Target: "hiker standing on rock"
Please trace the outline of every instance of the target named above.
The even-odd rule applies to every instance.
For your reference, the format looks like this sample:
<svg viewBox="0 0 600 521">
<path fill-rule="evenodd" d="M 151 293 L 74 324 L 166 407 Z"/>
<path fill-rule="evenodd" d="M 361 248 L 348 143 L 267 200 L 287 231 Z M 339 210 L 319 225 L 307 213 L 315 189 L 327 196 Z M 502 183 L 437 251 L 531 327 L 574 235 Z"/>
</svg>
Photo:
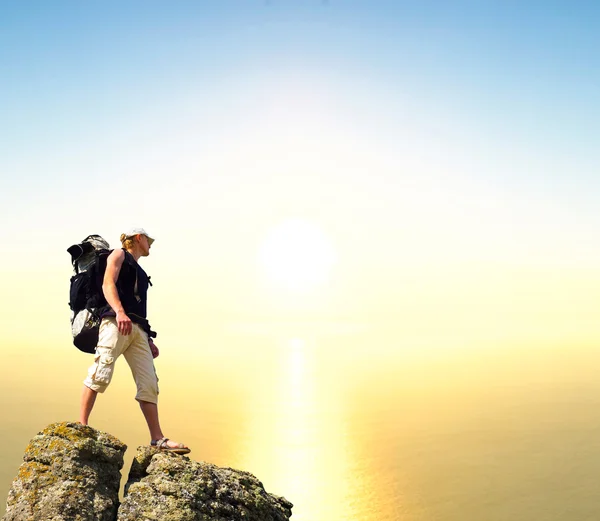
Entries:
<svg viewBox="0 0 600 521">
<path fill-rule="evenodd" d="M 103 314 L 94 361 L 85 380 L 81 398 L 80 421 L 83 425 L 87 425 L 98 394 L 104 392 L 112 379 L 115 364 L 120 355 L 124 356 L 131 369 L 137 388 L 136 400 L 138 401 L 149 428 L 152 444 L 161 450 L 184 454 L 191 451 L 184 445 L 170 440 L 164 436 L 160 426 L 157 406 L 158 396 L 158 381 L 153 360 L 160 354 L 152 339 L 156 334 L 151 331 L 146 317 L 147 291 L 151 284 L 147 275 L 138 263 L 139 257 L 148 257 L 153 240 L 142 228 L 134 228 L 121 235 L 122 249 L 115 249 L 108 257 L 102 287 L 102 291 L 108 304 L 108 311 Z"/>
</svg>

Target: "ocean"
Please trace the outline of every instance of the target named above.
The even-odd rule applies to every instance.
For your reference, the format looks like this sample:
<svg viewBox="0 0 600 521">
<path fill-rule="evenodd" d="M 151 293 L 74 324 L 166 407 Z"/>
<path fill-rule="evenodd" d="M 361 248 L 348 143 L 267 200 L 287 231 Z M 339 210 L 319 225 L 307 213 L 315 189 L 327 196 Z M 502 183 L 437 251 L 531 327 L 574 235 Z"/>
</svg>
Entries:
<svg viewBox="0 0 600 521">
<path fill-rule="evenodd" d="M 278 327 L 236 325 L 190 342 L 173 334 L 157 360 L 161 391 L 160 414 L 165 434 L 192 447 L 191 458 L 250 471 L 262 481 L 267 491 L 287 498 L 294 504 L 292 520 L 300 521 L 584 521 L 596 519 L 600 510 L 600 358 L 594 345 L 571 345 L 566 341 L 531 343 L 496 338 L 480 345 L 402 338 L 389 327 L 314 327 L 304 324 Z M 21 348 L 5 355 L 0 386 L 1 421 L 0 515 L 5 511 L 5 500 L 29 439 L 51 422 L 77 419 L 79 392 L 90 358 L 67 345 L 54 349 L 41 349 L 33 356 Z M 142 415 L 133 399 L 135 388 L 125 360 L 119 360 L 114 380 L 105 395 L 99 397 L 90 424 L 115 435 L 129 446 L 124 469 L 126 475 L 136 446 L 149 442 Z"/>
</svg>

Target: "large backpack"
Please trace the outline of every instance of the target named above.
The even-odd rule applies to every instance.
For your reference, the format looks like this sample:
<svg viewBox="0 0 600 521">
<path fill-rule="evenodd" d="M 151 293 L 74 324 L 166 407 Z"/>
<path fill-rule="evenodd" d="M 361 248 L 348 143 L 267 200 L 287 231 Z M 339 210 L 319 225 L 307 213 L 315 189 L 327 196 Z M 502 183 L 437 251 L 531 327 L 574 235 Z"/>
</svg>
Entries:
<svg viewBox="0 0 600 521">
<path fill-rule="evenodd" d="M 70 283 L 70 295 L 69 304 L 71 311 L 71 326 L 74 345 L 83 352 L 94 353 L 98 340 L 98 336 L 101 319 L 101 314 L 109 308 L 103 294 L 102 287 L 107 258 L 111 251 L 108 242 L 98 235 L 89 235 L 80 243 L 73 245 L 66 250 L 71 256 L 74 273 Z"/>
</svg>

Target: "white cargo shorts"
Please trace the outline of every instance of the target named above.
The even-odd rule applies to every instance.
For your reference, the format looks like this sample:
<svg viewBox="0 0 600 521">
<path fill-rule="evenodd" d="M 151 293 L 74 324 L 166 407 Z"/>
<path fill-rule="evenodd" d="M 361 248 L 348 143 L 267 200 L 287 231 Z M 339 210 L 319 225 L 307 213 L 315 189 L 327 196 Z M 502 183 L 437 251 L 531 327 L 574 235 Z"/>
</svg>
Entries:
<svg viewBox="0 0 600 521">
<path fill-rule="evenodd" d="M 148 402 L 157 404 L 159 391 L 158 386 L 158 378 L 155 370 L 154 363 L 148 340 L 148 334 L 137 324 L 133 323 L 130 335 L 120 335 L 115 317 L 107 317 L 102 319 L 99 332 L 99 338 L 94 357 L 94 364 L 89 368 L 87 377 L 84 381 L 84 385 L 95 391 L 104 393 L 112 378 L 116 361 L 120 355 L 124 356 L 131 369 L 137 388 L 136 400 Z"/>
</svg>

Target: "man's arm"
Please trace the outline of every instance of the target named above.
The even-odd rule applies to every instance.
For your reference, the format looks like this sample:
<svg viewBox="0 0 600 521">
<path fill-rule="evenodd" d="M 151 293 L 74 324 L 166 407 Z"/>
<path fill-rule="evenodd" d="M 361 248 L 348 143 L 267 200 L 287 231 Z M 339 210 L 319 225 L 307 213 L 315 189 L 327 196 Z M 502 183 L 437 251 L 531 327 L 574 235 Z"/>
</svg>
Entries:
<svg viewBox="0 0 600 521">
<path fill-rule="evenodd" d="M 131 321 L 125 312 L 119 297 L 116 283 L 125 258 L 125 252 L 121 249 L 116 249 L 108 256 L 106 269 L 103 281 L 102 289 L 107 302 L 115 312 L 119 332 L 124 335 L 129 335 L 132 330 L 132 325 Z"/>
</svg>

